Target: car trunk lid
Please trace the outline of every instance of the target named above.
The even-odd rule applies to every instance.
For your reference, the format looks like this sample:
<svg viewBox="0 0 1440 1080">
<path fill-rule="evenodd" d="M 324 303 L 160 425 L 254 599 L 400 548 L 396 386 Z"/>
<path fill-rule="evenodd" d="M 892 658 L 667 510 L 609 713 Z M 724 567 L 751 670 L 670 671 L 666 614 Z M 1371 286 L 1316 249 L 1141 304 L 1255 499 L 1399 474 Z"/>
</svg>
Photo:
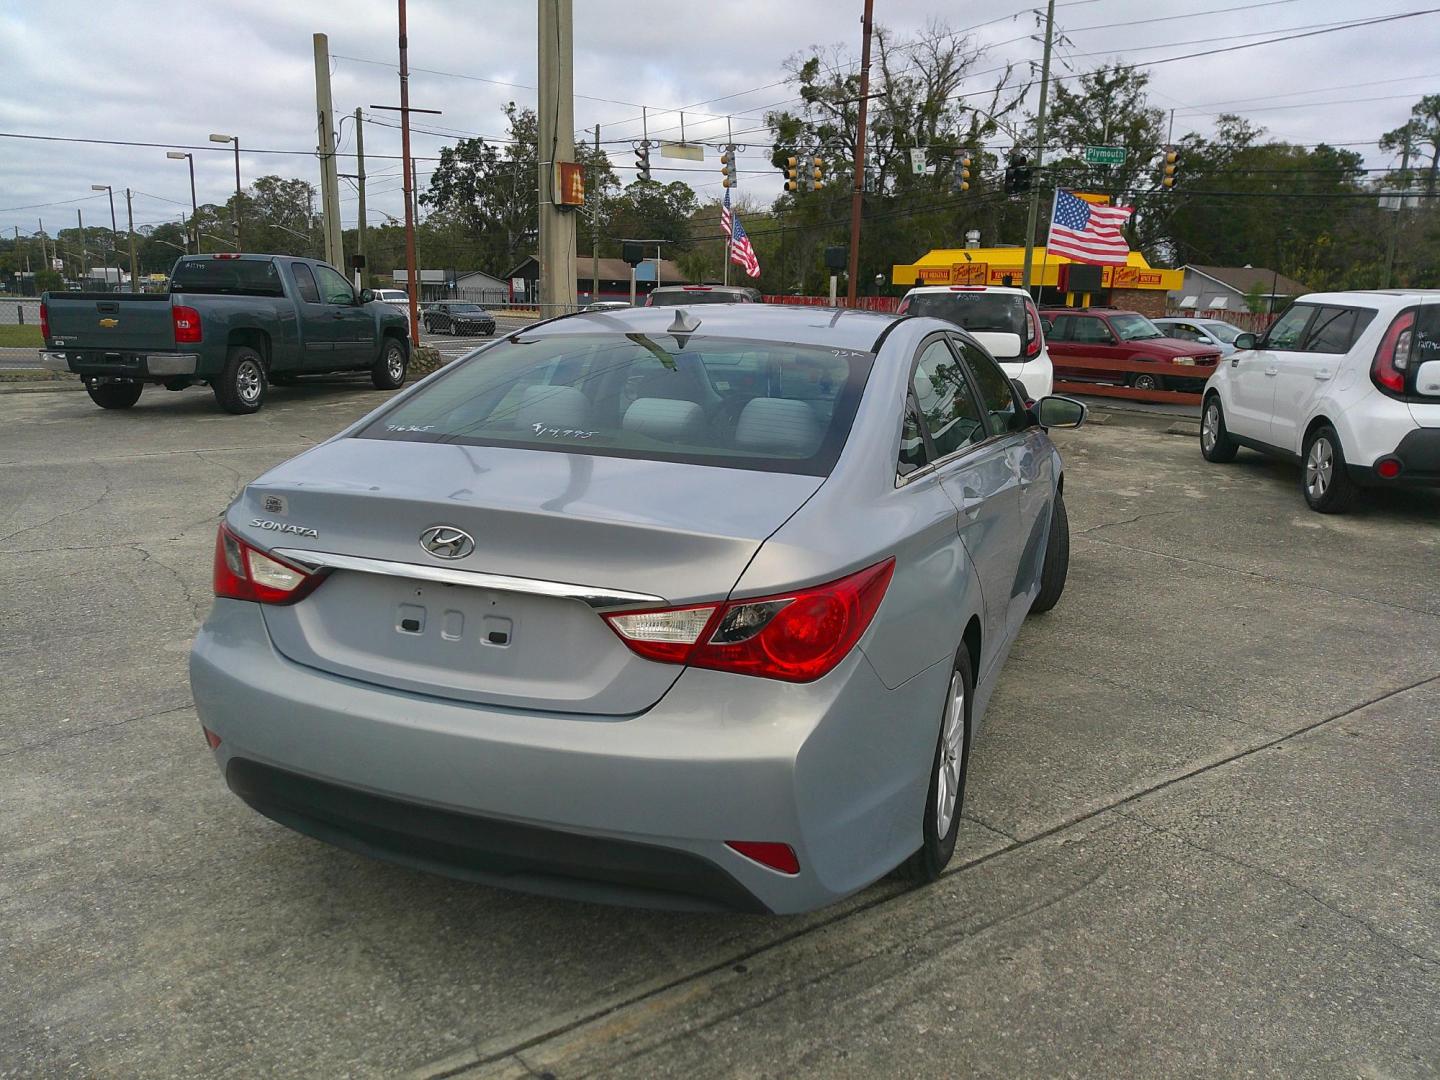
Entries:
<svg viewBox="0 0 1440 1080">
<path fill-rule="evenodd" d="M 169 294 L 79 294 L 72 296 L 52 293 L 46 302 L 51 345 L 58 349 L 80 349 L 125 352 L 173 351 L 175 346 Z"/>
<path fill-rule="evenodd" d="M 231 512 L 230 525 L 249 541 L 302 562 L 341 564 L 315 592 L 294 606 L 265 606 L 265 621 L 277 650 L 300 664 L 387 687 L 489 705 L 602 715 L 632 715 L 653 705 L 673 683 L 679 669 L 636 657 L 600 618 L 593 594 L 610 594 L 615 606 L 662 606 L 724 598 L 762 542 L 822 483 L 819 477 L 522 449 L 343 438 L 315 449 L 252 483 Z M 473 537 L 473 553 L 443 559 L 422 547 L 420 534 L 438 525 Z"/>
</svg>

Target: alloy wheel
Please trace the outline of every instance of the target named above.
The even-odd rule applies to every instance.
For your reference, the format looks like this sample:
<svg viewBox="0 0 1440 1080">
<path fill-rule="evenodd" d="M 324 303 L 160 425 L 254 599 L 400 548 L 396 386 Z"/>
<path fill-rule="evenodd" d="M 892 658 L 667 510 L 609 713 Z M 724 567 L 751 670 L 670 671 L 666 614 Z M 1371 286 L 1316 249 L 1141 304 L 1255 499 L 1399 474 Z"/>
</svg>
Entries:
<svg viewBox="0 0 1440 1080">
<path fill-rule="evenodd" d="M 405 360 L 403 351 L 399 346 L 393 345 L 388 350 L 386 362 L 387 374 L 394 380 L 399 380 L 404 376 Z"/>
<path fill-rule="evenodd" d="M 236 371 L 236 390 L 241 400 L 248 405 L 254 404 L 261 395 L 263 383 L 263 374 L 258 363 L 247 359 L 239 364 Z"/>
<path fill-rule="evenodd" d="M 943 838 L 948 835 L 957 811 L 965 746 L 965 687 L 961 672 L 957 670 L 952 675 L 941 734 L 939 766 L 936 779 L 936 835 Z"/>
<path fill-rule="evenodd" d="M 1310 449 L 1305 466 L 1305 479 L 1307 491 L 1313 499 L 1321 499 L 1330 486 L 1333 478 L 1334 462 L 1334 452 L 1327 437 L 1321 436 L 1316 439 Z"/>
<path fill-rule="evenodd" d="M 1201 437 L 1202 447 L 1207 453 L 1213 451 L 1218 439 L 1220 422 L 1219 407 L 1213 400 L 1206 409 L 1203 419 Z"/>
</svg>

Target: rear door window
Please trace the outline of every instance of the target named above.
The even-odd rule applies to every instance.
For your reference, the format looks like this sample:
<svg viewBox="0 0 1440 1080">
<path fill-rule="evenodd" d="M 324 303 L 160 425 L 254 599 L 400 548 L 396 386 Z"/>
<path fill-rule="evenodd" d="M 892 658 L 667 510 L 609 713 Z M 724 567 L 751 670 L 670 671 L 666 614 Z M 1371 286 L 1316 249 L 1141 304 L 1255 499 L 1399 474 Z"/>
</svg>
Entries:
<svg viewBox="0 0 1440 1080">
<path fill-rule="evenodd" d="M 1306 333 L 1304 351 L 1313 353 L 1342 354 L 1346 352 L 1373 317 L 1373 312 L 1364 312 L 1353 309 L 1326 306 L 1319 308 Z"/>
<path fill-rule="evenodd" d="M 297 289 L 303 301 L 310 303 L 320 303 L 320 294 L 313 275 L 309 267 L 302 263 L 296 263 L 291 266 Z"/>
<path fill-rule="evenodd" d="M 426 387 L 387 410 L 358 433 L 363 438 L 501 446 L 569 453 L 604 455 L 827 476 L 847 438 L 873 358 L 869 353 L 778 342 L 670 334 L 521 334 L 454 365 Z"/>
</svg>

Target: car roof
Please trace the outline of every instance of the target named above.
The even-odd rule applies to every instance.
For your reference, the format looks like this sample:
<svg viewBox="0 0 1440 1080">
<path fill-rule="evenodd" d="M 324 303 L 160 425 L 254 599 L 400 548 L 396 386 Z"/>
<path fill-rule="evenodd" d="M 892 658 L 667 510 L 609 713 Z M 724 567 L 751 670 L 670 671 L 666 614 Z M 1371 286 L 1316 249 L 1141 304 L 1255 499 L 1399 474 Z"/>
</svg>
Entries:
<svg viewBox="0 0 1440 1080">
<path fill-rule="evenodd" d="M 655 292 L 713 291 L 723 291 L 741 293 L 749 295 L 758 291 L 749 287 L 733 285 L 688 284 L 690 285 L 676 285 L 660 286 L 650 291 Z"/>
<path fill-rule="evenodd" d="M 912 287 L 905 296 L 928 294 L 948 294 L 960 292 L 975 292 L 979 291 L 995 293 L 1015 295 L 1023 297 L 1029 296 L 1028 291 L 1020 287 L 1010 286 L 976 285 L 933 285 Z"/>
<path fill-rule="evenodd" d="M 680 312 L 686 312 L 689 322 L 698 323 L 698 334 L 834 347 L 867 352 L 873 351 L 878 338 L 901 318 L 894 315 L 848 309 L 796 305 L 739 303 L 735 304 L 700 303 L 693 306 L 642 307 L 573 313 L 527 328 L 519 333 L 568 334 L 602 332 L 665 334 Z"/>
</svg>

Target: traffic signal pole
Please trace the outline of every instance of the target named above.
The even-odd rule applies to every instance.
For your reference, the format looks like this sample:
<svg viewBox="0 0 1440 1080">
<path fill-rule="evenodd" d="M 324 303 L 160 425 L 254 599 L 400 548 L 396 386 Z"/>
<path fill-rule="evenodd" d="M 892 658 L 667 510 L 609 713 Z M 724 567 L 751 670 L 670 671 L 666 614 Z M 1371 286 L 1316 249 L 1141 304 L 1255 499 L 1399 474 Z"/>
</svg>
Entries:
<svg viewBox="0 0 1440 1080">
<path fill-rule="evenodd" d="M 1025 250 L 1022 275 L 1022 287 L 1028 291 L 1032 284 L 1034 241 L 1038 221 L 1039 191 L 1037 184 L 1045 146 L 1045 129 L 1050 66 L 1053 40 L 1055 0 L 1048 0 L 1042 66 L 1042 74 L 1036 124 L 1036 151 L 1031 176 L 1030 196 L 1025 241 Z"/>
<path fill-rule="evenodd" d="M 852 198 L 851 203 L 850 242 L 848 259 L 847 304 L 854 306 L 857 300 L 858 270 L 864 180 L 866 129 L 868 108 L 871 43 L 873 20 L 873 0 L 864 0 L 862 50 Z M 1053 17 L 1053 0 L 1050 2 Z"/>
</svg>

